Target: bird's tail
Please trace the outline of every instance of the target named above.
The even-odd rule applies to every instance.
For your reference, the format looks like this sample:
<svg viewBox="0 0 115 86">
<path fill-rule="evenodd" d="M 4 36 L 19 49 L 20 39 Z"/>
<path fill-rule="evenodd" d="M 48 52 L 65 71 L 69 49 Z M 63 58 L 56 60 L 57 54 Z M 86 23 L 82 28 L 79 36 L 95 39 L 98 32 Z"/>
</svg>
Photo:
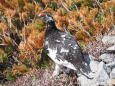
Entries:
<svg viewBox="0 0 115 86">
<path fill-rule="evenodd" d="M 88 73 L 92 72 L 91 71 L 89 65 L 88 65 L 84 63 L 82 64 L 78 67 L 78 69 L 79 73 L 85 76 L 89 79 L 94 79 L 92 77 L 88 76 Z"/>
</svg>

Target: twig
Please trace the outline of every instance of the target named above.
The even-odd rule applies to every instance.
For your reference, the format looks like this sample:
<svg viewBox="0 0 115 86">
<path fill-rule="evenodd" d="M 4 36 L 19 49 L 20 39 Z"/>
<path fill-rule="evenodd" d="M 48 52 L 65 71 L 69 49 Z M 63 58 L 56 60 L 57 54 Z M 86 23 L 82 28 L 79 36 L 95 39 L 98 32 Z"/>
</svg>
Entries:
<svg viewBox="0 0 115 86">
<path fill-rule="evenodd" d="M 66 7 L 68 6 L 64 6 L 66 5 L 61 1 L 62 6 L 69 12 L 71 11 Z"/>
<path fill-rule="evenodd" d="M 0 46 L 3 46 L 8 44 L 0 44 Z"/>
<path fill-rule="evenodd" d="M 22 62 L 17 59 L 17 57 L 12 56 L 13 59 L 20 64 L 22 64 Z"/>
</svg>

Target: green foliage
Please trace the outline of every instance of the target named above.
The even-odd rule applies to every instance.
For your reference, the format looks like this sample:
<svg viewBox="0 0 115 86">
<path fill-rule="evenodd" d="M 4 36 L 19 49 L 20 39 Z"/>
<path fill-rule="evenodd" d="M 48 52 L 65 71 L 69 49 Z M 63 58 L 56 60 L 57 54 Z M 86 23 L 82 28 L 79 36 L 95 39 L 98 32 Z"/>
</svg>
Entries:
<svg viewBox="0 0 115 86">
<path fill-rule="evenodd" d="M 2 43 L 2 39 L 0 39 L 0 45 Z"/>
<path fill-rule="evenodd" d="M 72 10 L 76 10 L 76 6 L 78 5 L 74 4 L 69 7 L 69 8 L 72 12 Z"/>
<path fill-rule="evenodd" d="M 109 0 L 107 0 L 99 0 L 99 2 L 105 2 Z"/>
<path fill-rule="evenodd" d="M 19 8 L 19 11 L 22 12 L 23 10 L 24 4 L 23 0 L 17 0 Z"/>
<path fill-rule="evenodd" d="M 50 64 L 50 60 L 47 54 L 47 52 L 44 48 L 42 51 L 41 57 L 42 56 L 41 60 L 38 61 L 37 65 L 41 68 L 45 68 L 50 66 L 49 62 Z"/>
<path fill-rule="evenodd" d="M 7 53 L 11 53 L 13 49 L 12 49 L 10 45 L 6 45 L 8 46 L 5 46 L 4 51 Z"/>
<path fill-rule="evenodd" d="M 8 71 L 7 69 L 6 75 L 6 79 L 10 81 L 15 81 L 16 79 L 17 78 L 13 76 L 10 69 Z"/>
<path fill-rule="evenodd" d="M 84 48 L 85 44 L 85 42 L 83 41 L 79 41 L 79 44 L 82 49 Z"/>
<path fill-rule="evenodd" d="M 46 26 L 45 23 L 44 23 L 40 20 L 36 20 L 33 26 L 34 29 L 38 30 L 38 28 L 41 32 L 42 31 L 44 30 Z"/>
<path fill-rule="evenodd" d="M 82 5 L 87 6 L 92 6 L 92 2 L 88 1 L 86 1 L 82 3 L 84 4 Z"/>
<path fill-rule="evenodd" d="M 5 62 L 3 61 L 7 59 L 6 54 L 0 53 L 0 63 L 1 63 Z"/>
<path fill-rule="evenodd" d="M 102 20 L 102 14 L 103 13 L 99 12 L 95 20 L 99 22 L 103 21 Z"/>
</svg>

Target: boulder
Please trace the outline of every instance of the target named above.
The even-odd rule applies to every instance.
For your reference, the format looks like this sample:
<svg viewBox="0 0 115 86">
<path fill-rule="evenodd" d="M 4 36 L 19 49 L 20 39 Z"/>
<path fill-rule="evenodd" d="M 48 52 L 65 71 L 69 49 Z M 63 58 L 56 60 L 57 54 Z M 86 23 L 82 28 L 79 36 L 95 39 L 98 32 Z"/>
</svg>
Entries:
<svg viewBox="0 0 115 86">
<path fill-rule="evenodd" d="M 80 86 L 99 86 L 99 83 L 94 81 L 94 80 L 86 78 L 84 75 L 82 75 L 76 79 L 78 80 L 78 83 L 80 83 Z"/>
<path fill-rule="evenodd" d="M 115 68 L 113 68 L 111 74 L 110 72 L 110 77 L 111 79 L 115 79 Z"/>
<path fill-rule="evenodd" d="M 100 62 L 92 60 L 90 63 L 90 68 L 93 73 L 94 73 L 98 71 L 98 67 L 99 63 Z"/>
<path fill-rule="evenodd" d="M 82 75 L 78 77 L 77 81 L 78 80 L 78 82 L 80 83 L 80 86 L 100 86 L 100 85 L 106 86 L 107 85 L 107 82 L 109 80 L 109 76 L 106 70 L 107 67 L 106 66 L 104 62 L 100 62 L 100 63 L 99 62 L 93 61 L 90 63 L 91 66 L 93 71 L 95 72 L 91 72 L 90 74 L 92 76 L 93 75 L 94 78 L 93 79 L 89 79 L 83 75 Z M 95 70 L 93 70 L 93 67 L 96 65 L 97 68 L 94 68 Z M 92 64 L 92 65 L 91 64 Z M 89 75 L 89 74 L 88 75 Z"/>
<path fill-rule="evenodd" d="M 115 44 L 115 36 L 111 36 L 107 35 L 109 36 L 105 36 L 102 38 L 102 42 L 105 44 Z"/>
<path fill-rule="evenodd" d="M 112 46 L 108 48 L 107 47 L 107 51 L 115 51 L 115 45 Z"/>
<path fill-rule="evenodd" d="M 104 53 L 106 54 L 102 54 L 99 58 L 103 61 L 107 63 L 114 62 L 115 60 L 115 54 L 108 54 Z"/>
<path fill-rule="evenodd" d="M 103 85 L 107 84 L 107 80 L 109 80 L 109 76 L 106 70 L 106 66 L 104 62 L 100 62 L 98 66 L 98 70 L 95 74 L 94 79 L 95 80 L 101 85 Z"/>
<path fill-rule="evenodd" d="M 106 65 L 106 66 L 112 69 L 115 68 L 115 61 L 112 62 L 107 64 Z"/>
</svg>

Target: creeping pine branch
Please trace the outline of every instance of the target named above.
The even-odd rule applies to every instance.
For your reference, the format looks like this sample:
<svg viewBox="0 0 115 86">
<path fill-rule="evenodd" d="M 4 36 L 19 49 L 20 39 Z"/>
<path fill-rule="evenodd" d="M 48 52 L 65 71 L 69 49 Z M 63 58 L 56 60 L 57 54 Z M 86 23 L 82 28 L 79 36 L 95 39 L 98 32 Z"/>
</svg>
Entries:
<svg viewBox="0 0 115 86">
<path fill-rule="evenodd" d="M 69 12 L 71 11 L 67 8 L 66 4 L 65 4 L 61 1 L 62 6 Z"/>
</svg>

